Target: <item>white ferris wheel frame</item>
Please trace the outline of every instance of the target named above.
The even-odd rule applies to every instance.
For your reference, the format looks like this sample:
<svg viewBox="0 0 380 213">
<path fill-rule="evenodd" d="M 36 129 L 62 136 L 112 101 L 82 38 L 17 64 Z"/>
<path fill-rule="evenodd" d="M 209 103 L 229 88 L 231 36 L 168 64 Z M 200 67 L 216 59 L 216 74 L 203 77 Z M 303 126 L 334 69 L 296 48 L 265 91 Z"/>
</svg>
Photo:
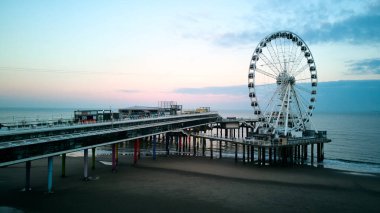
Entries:
<svg viewBox="0 0 380 213">
<path fill-rule="evenodd" d="M 316 65 L 312 54 L 306 43 L 295 33 L 288 31 L 280 31 L 270 34 L 260 41 L 253 53 L 250 62 L 248 77 L 249 96 L 251 100 L 251 105 L 254 110 L 254 114 L 258 117 L 259 120 L 256 126 L 255 131 L 260 127 L 265 133 L 274 134 L 281 134 L 286 135 L 299 133 L 313 126 L 311 119 L 312 113 L 315 108 L 318 81 Z M 261 76 L 267 78 L 272 79 L 275 89 L 268 100 L 264 107 L 260 105 L 257 93 L 256 76 Z M 300 74 L 304 78 L 297 79 Z"/>
</svg>

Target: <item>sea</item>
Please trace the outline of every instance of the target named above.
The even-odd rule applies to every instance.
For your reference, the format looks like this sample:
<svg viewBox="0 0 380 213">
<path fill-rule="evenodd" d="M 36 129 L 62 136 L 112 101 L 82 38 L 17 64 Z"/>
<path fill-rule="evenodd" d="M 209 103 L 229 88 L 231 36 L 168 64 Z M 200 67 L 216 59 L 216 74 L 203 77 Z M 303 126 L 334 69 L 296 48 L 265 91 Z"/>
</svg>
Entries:
<svg viewBox="0 0 380 213">
<path fill-rule="evenodd" d="M 321 166 L 328 168 L 363 174 L 380 174 L 380 112 L 346 112 L 342 113 L 336 112 L 315 112 L 312 118 L 313 126 L 318 130 L 327 131 L 327 137 L 333 141 L 325 145 L 324 149 L 325 153 L 325 160 Z M 40 121 L 64 119 L 72 119 L 74 116 L 74 110 L 78 110 L 71 108 L 4 108 L 0 108 L 0 123 L 16 122 L 21 120 L 32 121 Z M 246 110 L 217 110 L 222 117 L 228 117 L 249 118 L 253 117 L 252 111 Z"/>
</svg>

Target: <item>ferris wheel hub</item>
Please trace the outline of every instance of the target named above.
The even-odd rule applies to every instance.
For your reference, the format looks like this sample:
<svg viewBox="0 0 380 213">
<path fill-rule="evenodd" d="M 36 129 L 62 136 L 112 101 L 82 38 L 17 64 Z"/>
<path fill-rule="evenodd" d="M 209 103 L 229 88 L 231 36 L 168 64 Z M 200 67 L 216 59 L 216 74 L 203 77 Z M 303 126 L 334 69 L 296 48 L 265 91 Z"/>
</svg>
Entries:
<svg viewBox="0 0 380 213">
<path fill-rule="evenodd" d="M 281 73 L 277 76 L 276 81 L 277 85 L 283 84 L 287 84 L 294 85 L 296 81 L 295 82 L 295 77 L 291 75 L 285 71 Z"/>
</svg>

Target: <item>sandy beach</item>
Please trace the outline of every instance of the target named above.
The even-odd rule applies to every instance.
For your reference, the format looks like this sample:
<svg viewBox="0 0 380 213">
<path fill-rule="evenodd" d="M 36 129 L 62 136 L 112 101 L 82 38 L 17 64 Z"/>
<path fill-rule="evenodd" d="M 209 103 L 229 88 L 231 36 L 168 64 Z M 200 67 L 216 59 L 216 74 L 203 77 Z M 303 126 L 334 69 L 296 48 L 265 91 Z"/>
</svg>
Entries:
<svg viewBox="0 0 380 213">
<path fill-rule="evenodd" d="M 128 156 L 120 156 L 118 169 L 116 173 L 111 172 L 111 166 L 103 164 L 99 160 L 108 161 L 110 157 L 104 156 L 98 158 L 95 170 L 88 169 L 92 181 L 83 181 L 83 157 L 69 157 L 66 161 L 66 177 L 61 178 L 61 157 L 54 158 L 54 171 L 53 184 L 54 194 L 47 193 L 47 159 L 32 161 L 31 179 L 32 191 L 23 193 L 25 178 L 25 164 L 19 164 L 0 169 L 0 212 L 10 207 L 26 212 L 181 212 L 309 212 L 380 212 L 380 175 L 352 174 L 346 172 L 320 168 L 302 167 L 260 167 L 239 163 L 234 163 L 234 159 L 217 159 L 170 156 L 171 157 L 159 157 L 155 161 L 148 157 L 144 157 L 139 161 L 137 166 L 132 166 L 132 158 Z"/>
</svg>

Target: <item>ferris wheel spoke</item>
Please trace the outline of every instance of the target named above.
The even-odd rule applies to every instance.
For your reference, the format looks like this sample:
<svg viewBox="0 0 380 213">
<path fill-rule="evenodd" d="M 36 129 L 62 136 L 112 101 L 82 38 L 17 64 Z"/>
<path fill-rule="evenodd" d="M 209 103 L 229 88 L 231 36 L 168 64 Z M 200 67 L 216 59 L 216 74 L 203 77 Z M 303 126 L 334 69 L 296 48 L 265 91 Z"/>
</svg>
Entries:
<svg viewBox="0 0 380 213">
<path fill-rule="evenodd" d="M 275 41 L 276 49 L 277 53 L 276 56 L 277 54 L 277 59 L 281 70 L 285 70 L 284 69 L 282 66 L 282 64 L 280 58 L 280 54 L 279 49 L 278 51 L 279 45 L 277 44 L 280 43 L 281 46 L 281 40 L 280 42 L 280 39 L 278 43 L 277 41 L 276 39 Z M 280 45 L 280 49 L 281 47 Z"/>
<path fill-rule="evenodd" d="M 261 55 L 260 53 L 260 58 L 263 59 L 264 62 L 273 73 L 278 74 L 281 72 L 279 71 L 278 71 L 277 67 L 270 61 L 266 55 L 262 53 Z M 277 73 L 275 69 L 277 69 L 278 72 Z"/>
<path fill-rule="evenodd" d="M 267 47 L 268 45 L 268 51 L 270 54 L 273 62 L 280 64 L 282 63 L 280 62 L 277 53 L 276 55 L 276 51 L 275 51 L 271 42 L 268 42 Z M 276 66 L 275 66 L 279 74 L 282 71 Z"/>
<path fill-rule="evenodd" d="M 272 96 L 270 100 L 266 106 L 265 109 L 264 114 L 265 116 L 268 112 L 269 105 L 270 106 L 272 106 L 270 111 L 273 112 L 273 110 L 275 106 L 275 104 L 273 104 L 274 99 L 278 94 L 279 91 L 281 87 L 278 86 Z M 270 118 L 270 120 L 272 116 L 271 114 Z"/>
<path fill-rule="evenodd" d="M 296 60 L 298 49 L 296 43 L 297 42 L 293 42 L 292 49 L 290 57 L 292 62 L 291 67 L 289 67 L 290 69 L 289 71 L 293 68 L 294 64 L 294 63 Z"/>
<path fill-rule="evenodd" d="M 309 69 L 309 65 L 307 63 L 305 64 L 292 75 L 295 77 L 296 77 L 301 73 L 307 70 L 308 67 Z"/>
<path fill-rule="evenodd" d="M 261 69 L 256 67 L 256 71 L 262 74 L 272 78 L 275 79 L 276 79 L 276 76 Z"/>
<path fill-rule="evenodd" d="M 295 61 L 295 62 L 292 67 L 290 71 L 288 72 L 293 73 L 294 70 L 298 68 L 301 63 L 304 56 L 303 57 L 302 51 L 299 51 L 299 52 Z"/>
<path fill-rule="evenodd" d="M 296 82 L 307 80 L 311 80 L 311 77 L 307 78 L 299 79 L 296 79 Z"/>
<path fill-rule="evenodd" d="M 311 90 L 308 89 L 298 84 L 293 86 L 295 87 L 293 88 L 297 88 L 297 89 L 302 91 L 308 94 L 311 94 Z"/>
<path fill-rule="evenodd" d="M 306 128 L 306 126 L 303 113 L 302 114 L 301 108 L 303 107 L 302 104 L 301 100 L 300 99 L 294 90 L 293 89 L 293 94 L 295 98 L 299 114 L 301 118 L 300 118 L 304 128 Z"/>
</svg>

